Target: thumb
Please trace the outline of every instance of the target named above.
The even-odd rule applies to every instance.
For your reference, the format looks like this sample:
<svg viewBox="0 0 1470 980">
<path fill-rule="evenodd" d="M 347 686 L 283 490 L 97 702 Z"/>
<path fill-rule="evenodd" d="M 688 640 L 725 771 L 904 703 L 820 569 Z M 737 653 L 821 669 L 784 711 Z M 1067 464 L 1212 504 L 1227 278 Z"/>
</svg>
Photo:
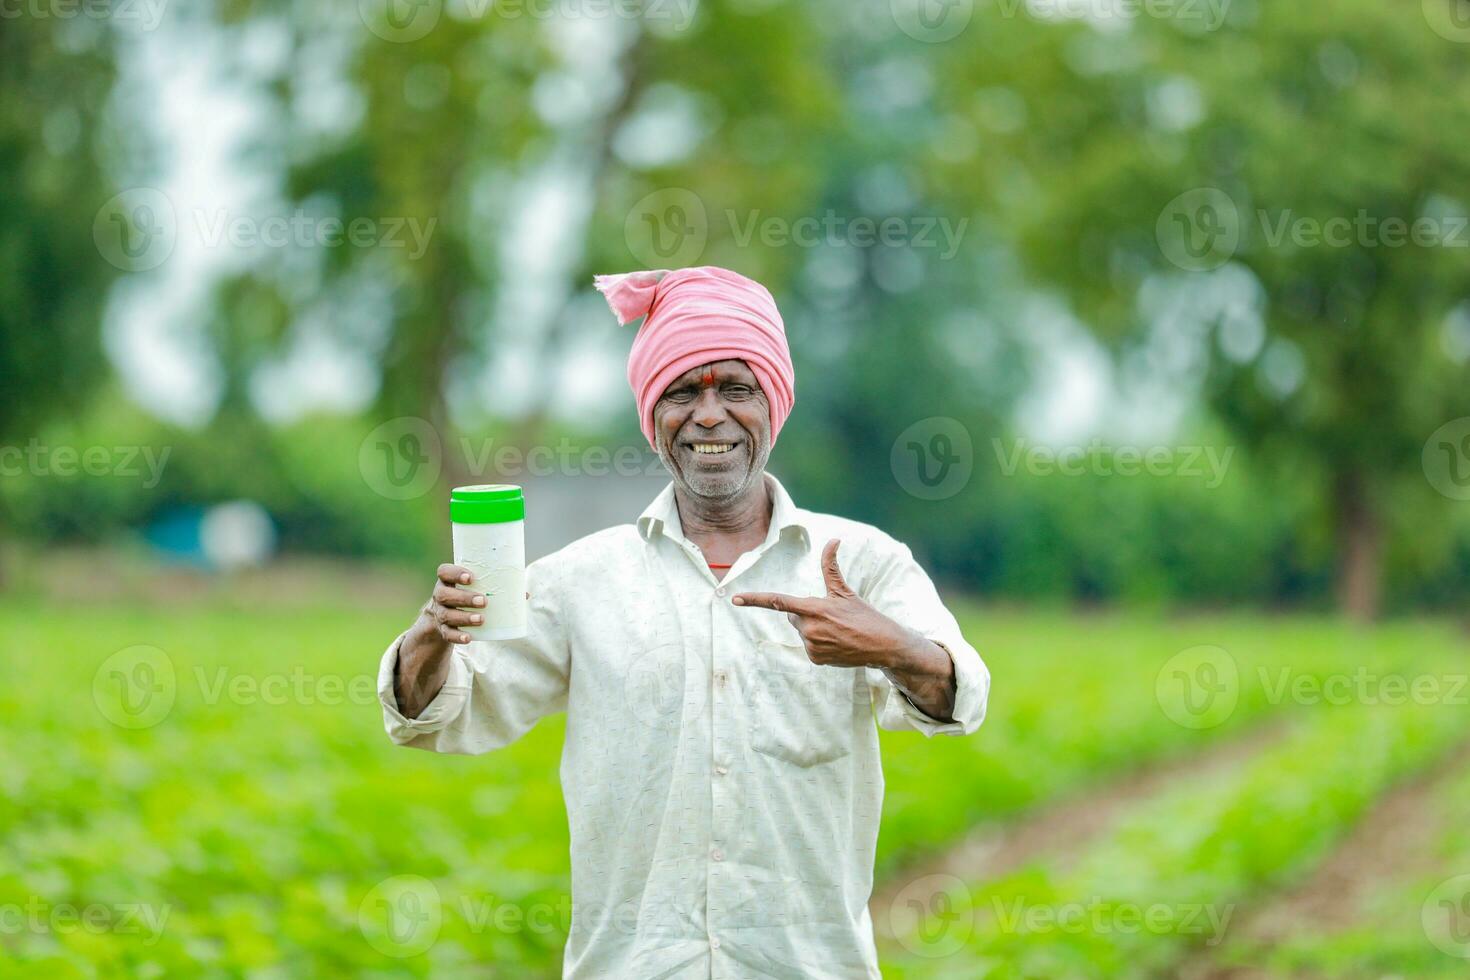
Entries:
<svg viewBox="0 0 1470 980">
<path fill-rule="evenodd" d="M 838 539 L 832 539 L 825 545 L 821 561 L 824 579 L 829 596 L 850 596 L 854 594 L 845 581 L 837 561 L 837 554 L 840 542 Z"/>
</svg>

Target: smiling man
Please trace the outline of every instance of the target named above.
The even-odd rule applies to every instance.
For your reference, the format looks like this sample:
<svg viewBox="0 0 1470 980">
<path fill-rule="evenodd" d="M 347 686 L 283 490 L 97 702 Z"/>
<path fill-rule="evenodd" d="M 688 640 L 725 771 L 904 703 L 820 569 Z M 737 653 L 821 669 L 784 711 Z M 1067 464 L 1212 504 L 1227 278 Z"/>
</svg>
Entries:
<svg viewBox="0 0 1470 980">
<path fill-rule="evenodd" d="M 727 269 L 704 267 L 596 277 L 621 324 L 643 317 L 627 369 L 645 435 L 674 478 L 636 522 L 590 535 L 529 566 L 530 634 L 522 640 L 472 642 L 461 629 L 481 622 L 483 599 L 463 589 L 469 573 L 446 564 L 416 623 L 390 645 L 381 662 L 378 686 L 388 734 L 398 744 L 448 753 L 477 754 L 508 745 L 550 712 L 566 711 L 566 738 L 560 772 L 570 825 L 572 912 L 563 970 L 565 978 L 879 978 L 868 905 L 884 786 L 876 727 L 951 735 L 970 734 L 984 719 L 990 674 L 906 546 L 867 524 L 800 509 L 764 467 L 794 401 L 794 375 L 779 312 L 765 287 Z"/>
</svg>

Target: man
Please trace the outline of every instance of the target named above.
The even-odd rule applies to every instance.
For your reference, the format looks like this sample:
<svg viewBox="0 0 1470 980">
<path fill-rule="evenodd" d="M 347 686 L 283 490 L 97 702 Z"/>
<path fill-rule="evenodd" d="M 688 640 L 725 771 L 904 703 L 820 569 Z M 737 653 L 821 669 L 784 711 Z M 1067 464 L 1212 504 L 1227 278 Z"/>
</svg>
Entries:
<svg viewBox="0 0 1470 980">
<path fill-rule="evenodd" d="M 728 270 L 704 267 L 596 277 L 621 324 L 645 316 L 627 366 L 644 433 L 674 478 L 637 521 L 588 536 L 528 566 L 529 634 L 525 639 L 471 643 L 461 628 L 481 622 L 483 599 L 463 589 L 469 573 L 447 564 L 417 622 L 391 645 L 382 660 L 378 684 L 388 733 L 398 745 L 475 755 L 511 744 L 551 711 L 568 712 L 561 778 L 569 817 L 573 913 L 564 962 L 565 978 L 879 978 L 868 905 L 884 784 L 874 717 L 884 729 L 960 735 L 972 733 L 983 720 L 990 674 L 905 546 L 869 525 L 799 509 L 764 466 L 794 402 L 794 374 L 779 312 L 765 287 Z"/>
</svg>

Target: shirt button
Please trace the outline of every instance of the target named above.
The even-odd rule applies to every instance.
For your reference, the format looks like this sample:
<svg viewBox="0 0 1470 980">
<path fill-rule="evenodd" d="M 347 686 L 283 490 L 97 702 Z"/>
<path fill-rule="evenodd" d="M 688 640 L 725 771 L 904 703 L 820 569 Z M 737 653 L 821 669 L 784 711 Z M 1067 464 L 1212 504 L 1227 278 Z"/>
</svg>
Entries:
<svg viewBox="0 0 1470 980">
<path fill-rule="evenodd" d="M 724 856 L 723 851 L 719 848 L 715 848 L 711 854 L 712 859 L 717 862 L 723 861 Z"/>
<path fill-rule="evenodd" d="M 716 589 L 716 595 L 722 597 L 727 593 L 724 587 L 720 587 Z"/>
<path fill-rule="evenodd" d="M 728 774 L 728 767 L 721 765 L 717 765 L 715 768 L 715 773 L 722 776 Z"/>
<path fill-rule="evenodd" d="M 720 940 L 716 937 L 712 937 L 710 940 L 710 948 L 713 950 L 718 950 L 720 947 Z"/>
<path fill-rule="evenodd" d="M 715 681 L 718 686 L 724 686 L 726 679 L 726 674 L 723 670 L 715 672 Z"/>
</svg>

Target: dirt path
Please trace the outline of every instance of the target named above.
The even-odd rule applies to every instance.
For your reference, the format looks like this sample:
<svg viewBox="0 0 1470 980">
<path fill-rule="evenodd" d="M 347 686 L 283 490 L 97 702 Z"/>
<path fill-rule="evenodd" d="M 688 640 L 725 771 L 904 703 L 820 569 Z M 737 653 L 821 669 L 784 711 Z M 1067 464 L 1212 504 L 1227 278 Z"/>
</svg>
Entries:
<svg viewBox="0 0 1470 980">
<path fill-rule="evenodd" d="M 1470 741 L 1385 793 L 1304 882 L 1239 915 L 1231 929 L 1234 939 L 1268 947 L 1303 929 L 1316 933 L 1333 933 L 1350 927 L 1357 921 L 1362 904 L 1376 883 L 1438 869 L 1433 847 L 1456 817 L 1433 805 L 1436 792 L 1470 768 Z M 1215 963 L 1215 951 L 1204 951 L 1178 971 L 1181 980 L 1260 980 L 1272 975 L 1252 967 L 1230 967 Z"/>
<path fill-rule="evenodd" d="M 1268 720 L 1246 732 L 1187 756 L 1148 765 L 1129 774 L 1023 814 L 1006 823 L 979 828 L 951 848 L 894 873 L 876 886 L 868 908 L 879 941 L 893 939 L 890 913 L 902 896 L 903 902 L 918 901 L 928 908 L 954 877 L 969 882 L 998 878 L 1039 859 L 1064 868 L 1077 860 L 1091 841 L 1109 831 L 1123 811 L 1156 795 L 1175 779 L 1200 775 L 1238 765 L 1279 739 L 1287 728 L 1282 720 Z"/>
</svg>

